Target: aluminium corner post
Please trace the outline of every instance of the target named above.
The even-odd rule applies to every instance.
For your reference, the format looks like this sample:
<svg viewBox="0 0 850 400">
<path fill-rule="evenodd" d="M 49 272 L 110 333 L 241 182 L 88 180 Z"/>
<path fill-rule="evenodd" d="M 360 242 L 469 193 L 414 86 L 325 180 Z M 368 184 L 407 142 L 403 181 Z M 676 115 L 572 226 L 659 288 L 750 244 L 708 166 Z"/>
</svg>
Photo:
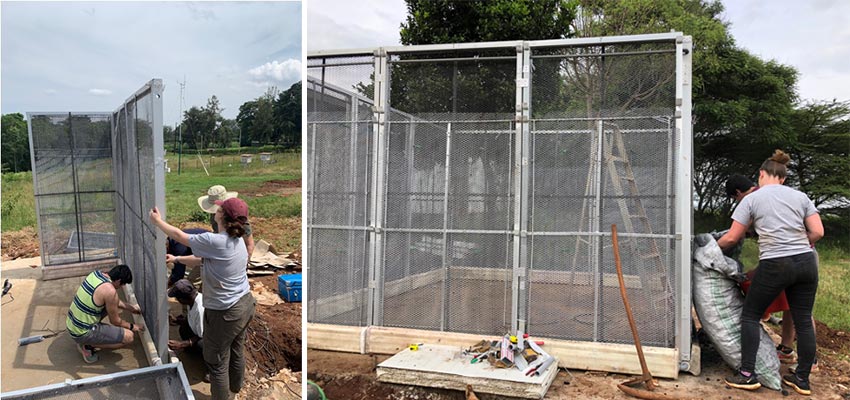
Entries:
<svg viewBox="0 0 850 400">
<path fill-rule="evenodd" d="M 444 173 L 443 202 L 442 212 L 443 216 L 442 233 L 442 243 L 443 247 L 442 252 L 443 287 L 441 291 L 441 312 L 440 331 L 446 331 L 449 324 L 449 297 L 448 293 L 450 289 L 449 263 L 449 239 L 448 235 L 449 205 L 449 196 L 451 176 L 451 163 L 452 125 L 449 121 L 446 125 L 446 143 Z"/>
<path fill-rule="evenodd" d="M 384 259 L 383 236 L 384 198 L 386 190 L 384 181 L 385 163 L 385 143 L 388 104 L 387 99 L 389 82 L 388 57 L 385 49 L 380 48 L 374 52 L 374 100 L 373 109 L 374 115 L 372 167 L 372 201 L 371 220 L 369 229 L 370 235 L 371 250 L 369 268 L 367 311 L 367 325 L 383 325 L 383 263 Z"/>
<path fill-rule="evenodd" d="M 688 36 L 678 36 L 676 41 L 676 129 L 679 140 L 679 148 L 677 154 L 676 213 L 677 259 L 679 268 L 677 287 L 675 328 L 676 346 L 680 351 L 680 370 L 686 370 L 691 359 L 690 317 L 691 299 L 691 265 L 692 207 L 692 180 L 693 162 L 691 105 L 692 59 L 692 38 Z"/>
<path fill-rule="evenodd" d="M 32 116 L 29 112 L 26 114 L 27 120 L 29 143 L 29 147 L 31 158 L 31 169 L 33 178 L 35 205 L 39 243 L 42 255 L 41 263 L 42 269 L 48 260 L 49 262 L 49 254 L 46 254 L 45 239 L 43 233 L 40 200 L 39 186 L 37 164 L 34 140 L 32 129 Z"/>
<path fill-rule="evenodd" d="M 163 131 L 162 95 L 164 88 L 161 79 L 152 79 L 150 83 L 150 94 L 152 102 L 152 138 L 154 166 L 154 201 L 164 219 L 166 215 L 165 190 L 164 144 Z M 166 236 L 162 230 L 154 229 L 156 236 L 154 251 L 156 267 L 154 271 L 159 271 L 155 276 L 155 282 L 157 293 L 164 293 L 166 289 L 166 270 L 165 265 L 166 243 Z M 169 361 L 167 342 L 169 325 L 160 323 L 156 346 L 161 360 Z M 168 305 L 166 296 L 156 296 L 158 321 L 167 321 L 168 311 Z M 141 210 L 143 219 L 145 210 Z"/>
<path fill-rule="evenodd" d="M 318 170 L 316 163 L 316 144 L 317 124 L 314 122 L 311 126 L 308 121 L 307 129 L 310 133 L 308 137 L 309 141 L 308 147 L 308 152 L 305 158 L 308 167 L 302 170 L 307 172 L 302 175 L 307 178 L 306 186 L 307 190 L 302 192 L 302 201 L 306 204 L 306 208 L 302 210 L 302 253 L 303 273 L 307 278 L 306 284 L 302 284 L 302 299 L 306 299 L 307 303 L 307 322 L 311 321 L 317 315 L 316 308 L 317 299 L 311 299 L 310 293 L 318 282 L 311 282 L 312 276 L 312 253 L 314 249 L 312 245 L 313 233 L 313 223 L 315 211 L 315 207 L 316 177 Z M 310 317 L 312 312 L 313 318 Z"/>
<path fill-rule="evenodd" d="M 516 46 L 516 92 L 515 117 L 516 125 L 514 171 L 514 191 L 513 258 L 512 289 L 512 309 L 511 328 L 512 332 L 527 330 L 528 290 L 528 227 L 529 199 L 529 164 L 531 139 L 529 126 L 531 97 L 531 82 L 530 47 L 528 42 L 523 42 Z"/>
</svg>

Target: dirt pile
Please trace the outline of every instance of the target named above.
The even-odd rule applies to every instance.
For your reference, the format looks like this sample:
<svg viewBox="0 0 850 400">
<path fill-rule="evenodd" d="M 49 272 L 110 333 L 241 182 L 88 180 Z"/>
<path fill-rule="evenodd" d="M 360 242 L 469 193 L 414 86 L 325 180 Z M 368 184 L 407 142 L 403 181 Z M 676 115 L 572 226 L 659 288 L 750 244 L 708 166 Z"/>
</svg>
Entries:
<svg viewBox="0 0 850 400">
<path fill-rule="evenodd" d="M 9 232 L 4 231 L 0 239 L 2 250 L 2 260 L 5 261 L 20 258 L 26 258 L 37 257 L 40 255 L 39 250 L 39 244 L 38 235 L 35 229 L 31 227 L 26 227 L 21 230 Z"/>
</svg>

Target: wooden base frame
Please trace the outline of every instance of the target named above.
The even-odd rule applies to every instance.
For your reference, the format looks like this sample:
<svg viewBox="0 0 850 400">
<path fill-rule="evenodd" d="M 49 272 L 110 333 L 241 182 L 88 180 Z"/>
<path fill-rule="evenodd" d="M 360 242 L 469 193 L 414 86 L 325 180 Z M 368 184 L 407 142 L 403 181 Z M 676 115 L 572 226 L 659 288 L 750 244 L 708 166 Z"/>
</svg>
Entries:
<svg viewBox="0 0 850 400">
<path fill-rule="evenodd" d="M 436 344 L 463 347 L 467 347 L 485 338 L 496 339 L 485 335 L 421 330 L 373 326 L 367 327 L 359 327 L 308 323 L 307 328 L 307 346 L 311 349 L 369 354 L 395 354 L 406 348 L 412 343 Z M 543 338 L 535 338 L 545 341 L 544 349 L 559 360 L 559 367 L 574 369 L 601 371 L 625 374 L 642 374 L 635 346 L 627 344 L 595 343 Z M 670 348 L 642 347 L 647 364 L 653 376 L 676 379 L 679 372 L 679 350 Z"/>
</svg>

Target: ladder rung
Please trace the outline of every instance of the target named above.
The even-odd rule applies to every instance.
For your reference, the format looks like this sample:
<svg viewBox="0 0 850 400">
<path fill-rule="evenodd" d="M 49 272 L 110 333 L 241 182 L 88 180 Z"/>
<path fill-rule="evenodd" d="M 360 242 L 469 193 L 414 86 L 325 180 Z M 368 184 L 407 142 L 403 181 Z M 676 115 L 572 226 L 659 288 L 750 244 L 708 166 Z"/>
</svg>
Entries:
<svg viewBox="0 0 850 400">
<path fill-rule="evenodd" d="M 648 217 L 646 215 L 636 214 L 632 214 L 628 216 L 631 218 L 640 218 L 647 219 L 648 221 Z"/>
<path fill-rule="evenodd" d="M 635 181 L 634 177 L 628 176 L 621 176 L 620 179 L 633 182 Z"/>
<path fill-rule="evenodd" d="M 653 252 L 649 253 L 642 254 L 639 256 L 643 259 L 648 259 L 658 257 L 660 257 L 660 254 L 656 252 Z"/>
</svg>

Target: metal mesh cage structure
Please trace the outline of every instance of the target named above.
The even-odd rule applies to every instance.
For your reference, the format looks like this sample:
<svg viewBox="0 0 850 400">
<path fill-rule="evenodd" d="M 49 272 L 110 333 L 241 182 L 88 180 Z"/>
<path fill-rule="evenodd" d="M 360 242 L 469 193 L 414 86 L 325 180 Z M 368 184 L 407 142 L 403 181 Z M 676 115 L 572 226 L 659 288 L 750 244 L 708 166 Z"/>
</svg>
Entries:
<svg viewBox="0 0 850 400">
<path fill-rule="evenodd" d="M 165 213 L 162 123 L 162 80 L 152 80 L 127 99 L 117 110 L 111 113 L 28 113 L 34 187 L 43 268 L 46 272 L 98 260 L 119 259 L 133 270 L 133 288 L 160 359 L 167 359 L 167 322 L 167 300 L 165 295 L 165 236 L 150 224 L 146 211 L 156 206 Z M 98 263 L 87 263 L 89 269 L 98 268 Z"/>
<path fill-rule="evenodd" d="M 113 163 L 116 172 L 113 176 L 115 191 L 115 200 L 116 250 L 121 260 L 132 268 L 134 277 L 132 284 L 136 298 L 145 318 L 146 328 L 150 333 L 160 359 L 168 359 L 167 340 L 168 336 L 166 284 L 165 253 L 165 235 L 149 222 L 148 211 L 156 206 L 165 214 L 164 145 L 162 131 L 162 82 L 154 79 L 132 95 L 112 115 L 111 137 L 114 151 Z"/>
<path fill-rule="evenodd" d="M 63 383 L 3 393 L 0 397 L 9 400 L 86 400 L 111 399 L 172 400 L 190 400 L 194 398 L 181 363 L 175 363 L 166 365 L 150 367 L 70 381 Z"/>
<path fill-rule="evenodd" d="M 639 333 L 645 345 L 677 349 L 683 363 L 690 359 L 691 103 L 691 38 L 678 33 L 614 37 L 412 46 L 344 51 L 321 51 L 308 55 L 305 226 L 308 322 L 361 327 L 378 326 L 499 335 L 517 330 L 556 339 L 606 343 L 633 343 L 620 296 L 611 242 L 611 224 L 618 225 L 627 291 L 636 308 Z"/>
<path fill-rule="evenodd" d="M 101 260 L 115 257 L 114 230 L 114 211 L 112 175 L 112 154 L 110 113 L 28 113 L 34 189 L 40 234 L 40 241 L 43 265 L 49 267 L 59 265 Z"/>
</svg>

